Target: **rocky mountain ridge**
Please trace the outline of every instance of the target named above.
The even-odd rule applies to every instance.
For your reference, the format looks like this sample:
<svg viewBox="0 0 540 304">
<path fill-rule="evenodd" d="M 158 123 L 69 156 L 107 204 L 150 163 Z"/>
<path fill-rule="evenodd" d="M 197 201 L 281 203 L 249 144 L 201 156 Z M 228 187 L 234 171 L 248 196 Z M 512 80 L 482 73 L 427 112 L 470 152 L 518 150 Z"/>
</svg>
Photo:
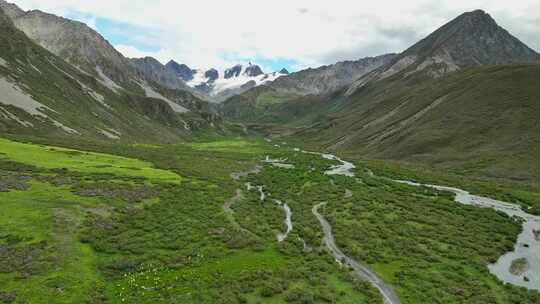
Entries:
<svg viewBox="0 0 540 304">
<path fill-rule="evenodd" d="M 461 15 L 446 24 L 402 53 L 395 57 L 391 62 L 368 74 L 354 83 L 347 92 L 351 94 L 368 82 L 382 80 L 400 73 L 404 77 L 419 72 L 425 72 L 431 77 L 440 77 L 464 68 L 487 65 L 497 65 L 523 63 L 540 63 L 540 54 L 530 48 L 499 25 L 489 14 L 482 10 L 475 10 Z"/>
<path fill-rule="evenodd" d="M 111 78 L 105 73 L 106 69 L 98 65 L 94 67 L 94 75 L 84 69 L 90 66 L 75 65 L 38 44 L 15 25 L 12 18 L 25 18 L 30 14 L 19 10 L 15 6 L 0 2 L 0 87 L 0 130 L 3 132 L 33 136 L 48 136 L 127 140 L 145 139 L 152 138 L 167 141 L 189 136 L 201 129 L 216 131 L 221 127 L 221 122 L 205 102 L 185 91 L 167 89 L 135 72 L 126 74 L 119 70 L 119 75 L 129 80 L 127 84 Z M 37 13 L 37 20 L 42 20 L 42 13 Z M 46 16 L 55 20 L 61 20 L 54 17 Z M 91 65 L 91 61 L 83 61 Z"/>
<path fill-rule="evenodd" d="M 0 0 L 0 6 L 16 27 L 37 43 L 54 54 L 63 58 L 70 63 L 88 73 L 95 76 L 100 76 L 104 75 L 121 86 L 131 88 L 134 84 L 132 80 L 140 78 L 136 71 L 125 57 L 120 53 L 102 36 L 86 24 L 36 10 L 25 12 L 15 5 L 2 0 Z"/>
<path fill-rule="evenodd" d="M 313 69 L 311 68 L 290 74 L 286 77 L 282 77 L 271 83 L 269 86 L 278 91 L 298 95 L 314 95 L 327 94 L 349 85 L 359 78 L 372 71 L 380 67 L 385 65 L 395 58 L 396 54 L 386 54 L 381 56 L 364 58 L 353 61 L 345 61 Z"/>
</svg>

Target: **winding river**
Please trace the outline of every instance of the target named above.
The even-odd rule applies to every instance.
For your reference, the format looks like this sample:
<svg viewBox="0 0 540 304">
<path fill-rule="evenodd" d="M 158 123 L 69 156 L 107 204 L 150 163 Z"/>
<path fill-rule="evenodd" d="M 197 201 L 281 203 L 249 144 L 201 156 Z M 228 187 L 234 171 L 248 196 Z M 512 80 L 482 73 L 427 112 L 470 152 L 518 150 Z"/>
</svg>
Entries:
<svg viewBox="0 0 540 304">
<path fill-rule="evenodd" d="M 385 304 L 399 304 L 400 302 L 397 296 L 390 285 L 386 284 L 378 275 L 373 272 L 366 266 L 345 255 L 336 244 L 332 232 L 332 227 L 327 221 L 319 212 L 320 207 L 324 206 L 327 203 L 321 203 L 313 207 L 312 211 L 321 224 L 324 234 L 324 240 L 328 248 L 337 261 L 345 264 L 352 268 L 357 275 L 369 282 L 379 290 L 383 298 Z"/>
<path fill-rule="evenodd" d="M 484 208 L 490 208 L 504 213 L 513 218 L 518 218 L 523 222 L 522 226 L 523 228 L 514 247 L 514 250 L 505 254 L 498 259 L 496 263 L 488 265 L 489 271 L 497 277 L 501 281 L 530 289 L 540 290 L 540 216 L 532 215 L 526 212 L 518 205 L 472 194 L 464 190 L 456 188 L 443 186 L 417 183 L 409 181 L 393 180 L 396 182 L 418 187 L 425 186 L 441 191 L 451 192 L 455 194 L 455 201 L 459 203 Z M 339 161 L 342 165 L 337 165 L 330 168 L 325 174 L 330 175 L 342 175 L 354 177 L 354 164 L 345 161 L 333 155 L 327 154 L 319 154 L 326 159 Z M 526 260 L 526 266 L 518 273 L 512 273 L 511 269 L 514 262 L 520 260 Z"/>
<path fill-rule="evenodd" d="M 499 278 L 501 281 L 531 289 L 540 290 L 540 241 L 536 236 L 535 231 L 540 231 L 540 216 L 535 216 L 527 213 L 518 205 L 489 198 L 470 194 L 470 193 L 461 189 L 436 185 L 422 184 L 409 181 L 395 181 L 397 182 L 418 187 L 422 186 L 432 188 L 441 191 L 451 192 L 455 194 L 455 201 L 462 204 L 494 209 L 502 212 L 513 218 L 517 218 L 523 221 L 523 229 L 521 234 L 519 235 L 513 251 L 501 256 L 496 263 L 488 265 L 490 272 Z M 520 259 L 526 259 L 527 265 L 521 273 L 514 274 L 510 271 L 513 262 Z"/>
<path fill-rule="evenodd" d="M 281 207 L 282 207 L 286 215 L 286 217 L 284 223 L 286 224 L 287 228 L 286 232 L 282 233 L 278 233 L 277 238 L 280 243 L 284 241 L 292 230 L 293 229 L 292 216 L 292 211 L 288 205 L 278 200 L 274 201 Z"/>
<path fill-rule="evenodd" d="M 323 229 L 325 243 L 327 247 L 336 260 L 347 265 L 354 270 L 355 274 L 361 278 L 366 280 L 379 290 L 383 298 L 385 304 L 398 304 L 401 302 L 391 286 L 385 283 L 376 273 L 372 271 L 364 264 L 355 260 L 344 254 L 336 244 L 332 232 L 332 228 L 328 221 L 319 213 L 319 209 L 327 203 L 321 203 L 313 207 L 312 212 L 318 219 Z M 354 169 L 357 167 L 352 163 L 345 161 L 334 155 L 303 151 L 301 152 L 320 155 L 325 159 L 332 160 L 340 162 L 340 164 L 333 166 L 326 171 L 325 170 L 325 175 L 341 175 L 349 177 L 355 177 Z M 352 196 L 352 192 L 349 191 L 345 194 Z"/>
<path fill-rule="evenodd" d="M 432 188 L 441 191 L 451 192 L 455 194 L 455 201 L 462 204 L 494 209 L 505 213 L 511 217 L 518 218 L 523 221 L 523 230 L 520 235 L 513 251 L 501 256 L 496 263 L 488 265 L 490 272 L 504 282 L 540 291 L 540 216 L 536 216 L 526 213 L 520 206 L 513 204 L 471 194 L 461 189 L 436 185 L 422 184 L 409 181 L 396 180 L 395 182 L 418 187 L 423 186 Z M 344 263 L 354 270 L 357 275 L 366 280 L 379 290 L 386 304 L 400 304 L 399 299 L 391 286 L 387 284 L 375 273 L 362 263 L 355 260 L 344 254 L 336 244 L 332 232 L 332 227 L 324 217 L 319 213 L 319 209 L 327 203 L 321 203 L 313 207 L 312 212 L 318 219 L 323 229 L 325 243 L 331 253 L 337 261 Z M 354 171 L 356 167 L 353 163 L 345 161 L 334 155 L 305 151 L 294 149 L 298 152 L 319 155 L 325 159 L 337 161 L 341 164 L 330 167 L 324 174 L 329 175 L 341 175 L 349 177 L 355 177 Z M 288 205 L 276 200 L 279 205 L 284 209 L 286 216 L 285 222 L 287 226 L 287 232 L 277 234 L 278 242 L 284 241 L 292 230 L 292 212 Z M 510 271 L 513 261 L 526 259 L 528 265 L 518 274 L 514 274 Z M 284 164 L 285 160 L 274 160 L 268 157 L 265 161 L 277 167 L 292 169 L 295 165 Z M 262 185 L 258 187 L 262 200 L 266 200 Z M 247 173 L 258 173 L 260 167 Z M 248 192 L 252 188 L 251 184 L 247 183 Z M 346 196 L 352 195 L 347 191 Z M 238 178 L 243 175 L 233 177 Z"/>
</svg>

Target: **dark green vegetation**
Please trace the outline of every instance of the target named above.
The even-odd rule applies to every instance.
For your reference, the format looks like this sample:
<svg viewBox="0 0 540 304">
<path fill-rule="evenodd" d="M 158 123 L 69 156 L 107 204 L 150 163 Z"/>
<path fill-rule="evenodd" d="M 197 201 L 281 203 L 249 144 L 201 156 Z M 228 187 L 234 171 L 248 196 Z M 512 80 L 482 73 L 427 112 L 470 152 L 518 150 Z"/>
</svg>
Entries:
<svg viewBox="0 0 540 304">
<path fill-rule="evenodd" d="M 33 43 L 0 12 L 0 82 L 6 92 L 0 96 L 0 229 L 0 303 L 299 303 L 383 303 L 378 291 L 335 262 L 325 248 L 321 226 L 311 211 L 314 205 L 327 202 L 321 212 L 332 226 L 337 245 L 349 256 L 370 266 L 394 288 L 403 303 L 540 303 L 540 293 L 501 283 L 486 267 L 514 246 L 522 225 L 500 212 L 456 204 L 450 194 L 394 183 L 389 179 L 404 179 L 448 185 L 523 205 L 532 213 L 540 213 L 540 150 L 538 65 L 486 66 L 467 68 L 468 63 L 458 62 L 461 71 L 446 74 L 456 66 L 442 61 L 438 40 L 433 35 L 350 87 L 321 97 L 287 93 L 273 87 L 259 87 L 227 101 L 220 111 L 237 125 L 224 122 L 207 104 L 188 92 L 168 89 L 105 65 L 104 70 L 115 72 L 123 89 L 94 74 L 94 62 L 81 57 L 86 73 Z M 276 145 L 257 138 L 232 138 L 249 130 L 240 123 L 247 123 L 253 130 L 318 150 L 338 151 L 358 164 L 357 178 L 324 176 L 324 170 L 335 163 L 318 155 L 296 152 L 283 143 Z M 511 57 L 501 61 L 500 50 L 466 52 L 478 40 L 490 41 L 490 21 L 487 31 L 474 32 L 473 39 L 438 31 L 451 55 L 476 58 L 499 64 L 518 62 Z M 292 210 L 293 230 L 282 243 L 275 237 L 286 229 L 284 212 L 275 200 L 286 203 Z M 494 36 L 507 45 L 520 47 L 522 57 L 537 56 L 497 28 Z M 294 165 L 293 169 L 276 168 L 261 161 L 268 155 Z M 522 271 L 525 261 L 515 260 L 512 271 Z M 409 66 L 400 61 L 408 56 L 417 56 Z M 172 110 L 176 104 L 192 111 L 185 113 Z M 456 49 L 450 38 L 467 45 Z M 462 34 L 452 26 L 450 32 Z M 255 188 L 246 190 L 246 182 Z"/>
<path fill-rule="evenodd" d="M 502 284 L 488 272 L 487 265 L 512 248 L 520 229 L 520 224 L 494 211 L 456 204 L 450 195 L 394 183 L 368 174 L 367 167 L 378 174 L 390 176 L 388 167 L 374 162 L 358 169 L 359 179 L 322 174 L 333 163 L 316 155 L 302 153 L 261 141 L 235 139 L 172 145 L 107 145 L 82 142 L 68 150 L 69 143 L 58 139 L 55 144 L 66 148 L 24 144 L 2 139 L 0 165 L 2 179 L 0 196 L 3 207 L 0 213 L 0 294 L 7 303 L 152 303 L 382 303 L 377 290 L 339 266 L 326 250 L 321 229 L 310 209 L 319 202 L 329 202 L 322 212 L 332 225 L 337 243 L 347 255 L 367 263 L 395 288 L 403 303 L 538 303 L 540 293 Z M 284 169 L 265 165 L 260 173 L 234 180 L 230 173 L 251 171 L 267 155 L 288 160 L 296 169 Z M 285 201 L 292 210 L 293 230 L 284 242 L 278 244 L 276 235 L 285 230 L 284 212 L 273 200 Z M 394 177 L 414 179 L 420 173 L 396 167 Z M 242 193 L 231 207 L 233 213 L 224 212 L 223 206 L 238 190 Z M 266 197 L 262 202 L 257 188 L 247 192 L 244 182 L 263 187 Z M 21 146 L 32 154 L 13 154 Z"/>
<path fill-rule="evenodd" d="M 449 164 L 432 165 L 398 161 L 378 160 L 361 160 L 360 163 L 379 176 L 400 180 L 412 180 L 427 184 L 432 184 L 449 185 L 464 189 L 472 193 L 522 205 L 524 210 L 532 214 L 540 214 L 540 203 L 539 184 L 535 180 L 531 181 L 518 181 L 509 179 L 486 176 L 479 173 L 475 167 L 453 167 Z"/>
<path fill-rule="evenodd" d="M 224 202 L 234 195 L 235 189 L 243 187 L 243 181 L 235 181 L 229 176 L 233 172 L 247 171 L 258 163 L 263 154 L 275 152 L 273 146 L 259 142 L 232 140 L 228 141 L 165 146 L 147 145 L 102 145 L 80 143 L 76 149 L 24 144 L 2 139 L 0 164 L 2 180 L 0 223 L 0 300 L 9 303 L 281 303 L 380 303 L 377 291 L 337 266 L 318 241 L 309 244 L 311 248 L 304 252 L 303 244 L 293 234 L 282 244 L 277 243 L 275 233 L 282 230 L 283 211 L 270 201 L 260 202 L 257 192 L 245 192 L 242 200 L 232 208 L 238 226 L 234 226 L 222 209 Z M 33 153 L 16 155 L 10 153 L 21 146 Z M 159 169 L 151 169 L 146 161 L 152 161 Z M 181 183 L 171 177 L 182 175 Z M 314 221 L 313 232 L 318 229 Z M 67 145 L 58 140 L 57 145 Z M 58 166 L 52 166 L 52 159 Z"/>
<path fill-rule="evenodd" d="M 264 173 L 253 177 L 254 183 L 266 185 L 271 197 L 286 201 L 293 211 L 294 233 L 304 238 L 308 244 L 318 244 L 321 234 L 309 209 L 318 202 L 328 202 L 323 212 L 333 227 L 336 241 L 346 254 L 358 260 L 366 262 L 388 282 L 394 286 L 403 303 L 535 303 L 540 301 L 540 294 L 500 283 L 488 270 L 487 265 L 497 260 L 499 256 L 512 249 L 517 236 L 521 230 L 520 223 L 512 220 L 500 212 L 456 204 L 450 194 L 398 184 L 383 178 L 373 177 L 368 173 L 362 174 L 363 168 L 359 170 L 359 179 L 340 177 L 332 178 L 333 182 L 319 170 L 326 165 L 320 162 L 316 156 L 307 156 L 300 153 L 294 156 L 286 155 L 298 168 L 293 170 L 267 168 Z M 347 190 L 354 194 L 348 198 Z"/>
</svg>

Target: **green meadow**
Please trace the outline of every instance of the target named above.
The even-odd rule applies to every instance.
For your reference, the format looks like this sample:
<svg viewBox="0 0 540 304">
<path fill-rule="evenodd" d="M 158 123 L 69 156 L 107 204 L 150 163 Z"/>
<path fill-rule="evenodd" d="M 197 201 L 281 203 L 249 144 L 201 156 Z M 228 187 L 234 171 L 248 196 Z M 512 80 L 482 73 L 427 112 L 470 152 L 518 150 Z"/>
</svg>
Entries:
<svg viewBox="0 0 540 304">
<path fill-rule="evenodd" d="M 66 169 L 70 171 L 93 174 L 110 174 L 119 177 L 133 177 L 144 178 L 153 181 L 179 183 L 181 178 L 178 174 L 168 171 L 154 168 L 151 163 L 135 159 L 101 153 L 79 151 L 74 149 L 70 149 L 48 146 L 23 143 L 16 142 L 4 139 L 0 139 L 0 158 L 48 169 Z"/>
<path fill-rule="evenodd" d="M 328 202 L 321 212 L 332 225 L 336 242 L 346 254 L 367 264 L 393 286 L 403 303 L 429 303 L 436 297 L 443 303 L 539 303 L 539 293 L 503 284 L 487 271 L 487 264 L 511 248 L 520 230 L 519 224 L 494 211 L 456 204 L 449 194 L 397 184 L 369 174 L 368 169 L 380 175 L 419 179 L 423 172 L 395 167 L 391 169 L 375 162 L 358 163 L 357 178 L 324 175 L 324 171 L 336 163 L 316 155 L 299 153 L 281 142 L 279 147 L 260 139 L 222 139 L 213 141 L 166 145 L 117 145 L 81 144 L 70 148 L 66 142 L 51 146 L 0 139 L 0 303 L 178 303 L 269 304 L 382 303 L 382 298 L 374 287 L 337 263 L 326 249 L 320 224 L 310 210 L 319 202 Z M 275 237 L 286 229 L 284 211 L 273 200 L 285 201 L 292 210 L 293 229 L 282 243 Z M 266 155 L 295 165 L 294 169 L 277 168 L 263 162 Z M 230 173 L 251 171 L 261 165 L 262 171 L 233 179 Z M 246 182 L 263 187 L 265 199 L 261 200 L 259 190 L 246 190 Z M 224 212 L 224 204 L 236 195 L 239 189 L 241 194 L 230 206 L 232 212 Z"/>
</svg>

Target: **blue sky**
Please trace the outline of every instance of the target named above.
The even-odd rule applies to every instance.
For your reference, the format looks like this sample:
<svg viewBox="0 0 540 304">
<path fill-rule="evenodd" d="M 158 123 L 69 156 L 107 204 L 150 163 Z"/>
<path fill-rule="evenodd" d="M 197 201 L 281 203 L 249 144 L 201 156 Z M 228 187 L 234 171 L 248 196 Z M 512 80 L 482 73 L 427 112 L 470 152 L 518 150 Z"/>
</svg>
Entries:
<svg viewBox="0 0 540 304">
<path fill-rule="evenodd" d="M 146 35 L 153 30 L 147 28 L 134 26 L 128 23 L 116 21 L 111 19 L 93 16 L 93 15 L 74 11 L 70 11 L 63 14 L 63 17 L 85 23 L 96 30 L 109 41 L 112 45 L 132 45 L 138 49 L 145 52 L 156 52 L 160 50 L 160 45 L 155 43 L 145 42 L 144 40 L 138 39 L 140 32 L 146 32 Z"/>
<path fill-rule="evenodd" d="M 108 18 L 97 17 L 91 14 L 74 11 L 71 10 L 63 14 L 63 17 L 85 23 L 97 31 L 114 46 L 132 46 L 143 53 L 147 53 L 151 56 L 157 54 L 162 47 L 159 40 L 160 30 L 147 27 L 139 27 L 128 23 L 116 21 Z M 284 68 L 291 72 L 298 70 L 301 66 L 300 62 L 294 59 L 274 58 L 269 58 L 256 55 L 252 57 L 242 56 L 232 52 L 221 52 L 217 55 L 226 62 L 237 63 L 251 63 L 260 65 L 266 72 L 278 71 Z M 164 64 L 172 59 L 180 63 L 190 64 L 183 61 L 182 58 L 175 58 L 172 56 L 168 57 L 157 58 Z M 196 65 L 191 68 L 198 68 Z"/>
<path fill-rule="evenodd" d="M 284 67 L 291 71 L 338 62 L 402 51 L 463 12 L 479 9 L 483 9 L 492 15 L 498 23 L 534 49 L 540 50 L 540 0 L 514 0 L 510 6 L 507 0 L 412 0 L 405 1 L 385 0 L 284 0 L 262 1 L 244 0 L 210 1 L 176 0 L 10 0 L 25 9 L 38 9 L 84 22 L 95 28 L 121 52 L 128 57 L 152 56 L 164 63 L 171 59 L 184 63 L 193 68 L 216 68 L 222 70 L 235 64 L 251 62 L 258 63 L 266 71 L 278 70 Z"/>
</svg>

